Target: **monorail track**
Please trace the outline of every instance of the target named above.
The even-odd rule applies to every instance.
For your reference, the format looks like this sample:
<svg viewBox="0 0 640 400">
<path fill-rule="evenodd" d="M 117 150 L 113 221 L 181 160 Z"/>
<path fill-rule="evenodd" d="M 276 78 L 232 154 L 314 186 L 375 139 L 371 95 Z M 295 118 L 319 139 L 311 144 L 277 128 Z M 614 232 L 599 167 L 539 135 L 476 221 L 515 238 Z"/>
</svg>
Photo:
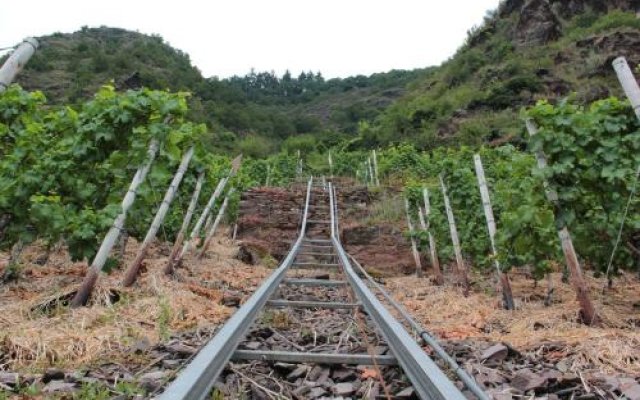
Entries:
<svg viewBox="0 0 640 400">
<path fill-rule="evenodd" d="M 379 398 L 393 398 L 393 394 L 409 388 L 420 399 L 466 399 L 459 388 L 434 362 L 381 302 L 361 277 L 363 271 L 356 272 L 339 239 L 335 189 L 331 184 L 314 186 L 311 178 L 306 186 L 306 197 L 299 236 L 281 264 L 227 322 L 159 397 L 164 400 L 211 398 L 212 392 L 222 378 L 227 382 L 247 380 L 260 391 L 271 391 L 248 376 L 253 369 L 241 369 L 242 365 L 266 364 L 270 380 L 289 378 L 285 384 L 277 384 L 286 391 L 268 393 L 263 396 L 243 395 L 243 398 L 336 398 L 355 396 L 355 387 L 339 386 L 335 371 L 329 376 L 328 368 L 333 367 L 343 370 L 349 366 L 358 366 L 376 379 L 381 387 Z M 453 370 L 479 399 L 488 399 L 471 378 L 453 362 Z M 322 365 L 324 369 L 316 368 L 324 377 L 310 376 L 313 365 Z M 312 379 L 323 381 L 316 388 L 301 383 Z M 290 371 L 293 365 L 308 366 Z M 284 368 L 285 373 L 274 373 Z"/>
</svg>

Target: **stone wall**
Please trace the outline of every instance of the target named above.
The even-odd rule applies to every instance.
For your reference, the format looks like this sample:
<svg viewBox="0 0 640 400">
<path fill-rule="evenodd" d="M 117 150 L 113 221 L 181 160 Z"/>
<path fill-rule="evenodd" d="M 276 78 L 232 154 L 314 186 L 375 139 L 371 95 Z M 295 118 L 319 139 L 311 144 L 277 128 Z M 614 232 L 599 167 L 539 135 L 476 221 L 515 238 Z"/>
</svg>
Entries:
<svg viewBox="0 0 640 400">
<path fill-rule="evenodd" d="M 337 190 L 340 236 L 345 249 L 368 269 L 382 275 L 395 275 L 409 273 L 415 270 L 409 242 L 403 233 L 404 220 L 393 224 L 374 224 L 367 220 L 371 204 L 377 200 L 377 193 L 372 193 L 365 186 L 345 185 L 338 186 Z M 269 255 L 279 261 L 285 257 L 298 234 L 305 197 L 305 185 L 296 185 L 290 189 L 265 187 L 254 188 L 242 194 L 240 203 L 237 238 L 242 242 L 243 254 L 253 253 L 253 258 Z M 328 228 L 318 229 L 311 227 L 310 236 L 328 235 Z M 319 194 L 323 193 L 322 189 L 313 189 Z M 327 213 L 323 218 L 329 218 Z"/>
</svg>

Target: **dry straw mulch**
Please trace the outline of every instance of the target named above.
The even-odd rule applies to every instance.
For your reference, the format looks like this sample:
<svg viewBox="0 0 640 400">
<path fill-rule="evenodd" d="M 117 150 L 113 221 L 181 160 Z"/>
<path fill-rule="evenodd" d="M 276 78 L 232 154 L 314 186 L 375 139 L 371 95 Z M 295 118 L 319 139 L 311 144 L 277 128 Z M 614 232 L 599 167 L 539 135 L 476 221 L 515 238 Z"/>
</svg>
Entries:
<svg viewBox="0 0 640 400">
<path fill-rule="evenodd" d="M 146 261 L 146 270 L 133 288 L 121 288 L 122 268 L 101 276 L 89 306 L 77 309 L 56 305 L 54 300 L 65 296 L 70 297 L 84 276 L 86 263 L 72 263 L 63 247 L 52 254 L 45 267 L 33 263 L 45 250 L 38 245 L 30 246 L 23 255 L 23 277 L 20 281 L 0 286 L 0 370 L 33 371 L 48 367 L 77 368 L 105 358 L 113 359 L 130 352 L 131 346 L 145 338 L 153 345 L 172 333 L 220 324 L 236 310 L 222 304 L 224 294 L 232 291 L 246 298 L 271 271 L 263 267 L 246 265 L 233 258 L 238 248 L 228 239 L 220 236 L 213 241 L 209 253 L 201 261 L 186 259 L 183 268 L 178 269 L 178 279 L 165 276 L 162 272 L 169 244 L 158 244 L 153 246 Z M 128 264 L 135 256 L 138 246 L 134 241 L 130 241 L 125 254 L 124 265 Z M 43 304 L 55 304 L 45 311 L 36 306 Z M 8 255 L 0 253 L 0 269 Z"/>
<path fill-rule="evenodd" d="M 640 376 L 640 299 L 640 282 L 636 276 L 625 275 L 615 281 L 613 289 L 602 294 L 604 280 L 587 277 L 591 295 L 603 321 L 602 327 L 588 327 L 577 322 L 579 310 L 574 291 L 570 285 L 561 283 L 561 273 L 553 273 L 552 278 L 555 289 L 554 302 L 547 308 L 542 301 L 546 292 L 546 283 L 542 282 L 535 288 L 533 281 L 520 274 L 512 274 L 511 280 L 517 311 L 502 310 L 498 297 L 490 290 L 474 290 L 468 298 L 462 297 L 462 290 L 451 286 L 441 287 L 434 286 L 426 279 L 412 277 L 392 278 L 387 281 L 387 286 L 393 294 L 416 318 L 426 329 L 442 339 L 460 340 L 469 338 L 505 342 L 519 349 L 535 349 L 548 342 L 560 342 L 566 346 L 562 354 L 548 355 L 551 359 L 561 359 L 570 355 L 576 370 L 594 369 L 603 373 L 621 373 Z M 478 283 L 486 282 L 486 277 L 474 276 L 473 280 Z"/>
</svg>

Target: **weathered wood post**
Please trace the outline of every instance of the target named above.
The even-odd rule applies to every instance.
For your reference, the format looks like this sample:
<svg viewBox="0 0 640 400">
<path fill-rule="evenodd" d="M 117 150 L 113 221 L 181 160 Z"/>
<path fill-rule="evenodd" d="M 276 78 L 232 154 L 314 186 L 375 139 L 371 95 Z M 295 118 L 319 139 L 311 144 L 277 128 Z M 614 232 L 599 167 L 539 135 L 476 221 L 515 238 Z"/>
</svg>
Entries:
<svg viewBox="0 0 640 400">
<path fill-rule="evenodd" d="M 380 182 L 379 178 L 378 169 L 377 156 L 375 148 L 373 151 L 372 149 L 373 169 L 375 180 L 375 184 L 376 186 L 380 186 Z"/>
<path fill-rule="evenodd" d="M 200 235 L 201 230 L 212 208 L 215 204 L 215 202 L 222 192 L 229 178 L 230 177 L 224 177 L 219 181 L 217 186 L 193 228 L 192 229 L 189 239 L 185 241 L 181 251 L 175 259 L 172 268 L 179 265 L 191 246 Z"/>
<path fill-rule="evenodd" d="M 570 274 L 572 283 L 576 292 L 581 311 L 581 317 L 583 322 L 588 325 L 598 324 L 600 321 L 595 308 L 589 296 L 588 290 L 578 258 L 574 248 L 568 227 L 564 224 L 561 225 L 557 224 L 558 235 L 560 240 L 562 249 Z M 558 217 L 561 211 L 557 192 L 553 189 L 549 187 L 548 183 L 545 179 L 544 183 L 547 200 L 553 205 L 556 222 L 561 221 Z M 535 155 L 537 160 L 538 168 L 542 170 L 547 167 L 547 162 L 545 154 L 541 151 L 537 151 Z M 529 135 L 533 136 L 537 134 L 537 128 L 532 120 L 526 119 L 526 127 Z"/>
<path fill-rule="evenodd" d="M 303 172 L 301 155 L 300 150 L 297 150 L 297 165 L 296 170 L 297 178 L 299 178 L 301 177 Z"/>
<path fill-rule="evenodd" d="M 197 257 L 199 259 L 201 259 L 207 250 L 221 220 L 225 212 L 230 198 L 234 192 L 234 188 L 231 188 L 225 197 L 221 206 L 214 222 L 211 228 L 208 232 L 202 247 Z"/>
<path fill-rule="evenodd" d="M 162 202 L 155 215 L 151 225 L 144 239 L 137 252 L 136 257 L 125 273 L 122 284 L 126 287 L 131 286 L 136 280 L 140 266 L 147 254 L 148 249 L 152 242 L 156 237 L 158 231 L 166 216 L 170 206 L 174 199 L 178 188 L 193 156 L 195 147 L 191 146 L 184 154 L 177 170 L 166 192 Z"/>
<path fill-rule="evenodd" d="M 505 309 L 512 310 L 515 308 L 510 283 L 507 274 L 502 271 L 500 264 L 497 258 L 497 254 L 495 242 L 496 225 L 487 184 L 481 159 L 480 154 L 474 154 L 474 162 L 477 179 L 482 201 L 483 208 L 488 230 L 493 258 L 497 276 L 500 283 L 503 297 L 503 302 Z"/>
<path fill-rule="evenodd" d="M 134 176 L 127 192 L 122 202 L 122 211 L 115 219 L 110 229 L 106 235 L 78 291 L 70 303 L 71 307 L 77 307 L 85 305 L 93 289 L 101 271 L 115 243 L 123 228 L 126 217 L 126 214 L 133 204 L 139 187 L 144 181 L 149 171 L 157 153 L 159 145 L 157 141 L 153 140 L 149 146 L 147 160 L 145 164 L 138 168 Z"/>
<path fill-rule="evenodd" d="M 619 57 L 614 60 L 612 64 L 621 85 L 626 95 L 629 100 L 638 119 L 640 119 L 640 88 L 625 58 L 623 57 Z"/>
<path fill-rule="evenodd" d="M 431 221 L 430 223 L 431 210 L 428 189 L 425 187 L 423 190 L 424 216 L 426 229 L 428 233 L 430 256 L 433 268 L 436 275 L 435 278 L 435 283 L 438 285 L 444 285 L 444 279 L 441 267 L 440 266 L 435 239 L 431 232 Z"/>
<path fill-rule="evenodd" d="M 193 193 L 188 207 L 179 232 L 178 233 L 171 252 L 166 266 L 164 270 L 165 274 L 169 274 L 173 273 L 174 260 L 180 250 L 190 223 L 195 211 L 204 180 L 205 175 L 204 171 L 199 174 L 196 184 L 195 189 Z"/>
<path fill-rule="evenodd" d="M 11 54 L 0 69 L 0 93 L 6 90 L 6 89 L 13 81 L 17 75 L 23 68 L 24 66 L 36 51 L 39 45 L 37 39 L 30 37 L 24 40 Z"/>
<path fill-rule="evenodd" d="M 376 185 L 375 176 L 373 170 L 371 159 L 371 157 L 370 156 L 367 160 L 367 166 L 371 184 L 374 186 Z"/>
<path fill-rule="evenodd" d="M 269 164 L 267 164 L 267 169 L 266 173 L 265 186 L 270 186 L 271 176 L 271 165 Z"/>
<path fill-rule="evenodd" d="M 418 251 L 416 243 L 414 236 L 414 230 L 413 225 L 411 220 L 409 202 L 407 198 L 405 198 L 405 209 L 407 224 L 409 231 L 411 245 L 413 258 L 416 265 L 416 274 L 418 278 L 423 276 L 422 266 L 419 252 Z"/>
<path fill-rule="evenodd" d="M 429 247 L 429 252 L 431 259 L 431 264 L 433 268 L 434 272 L 434 283 L 437 285 L 441 285 L 445 282 L 437 260 L 437 257 L 435 264 L 434 261 L 433 253 L 431 250 L 431 246 Z M 427 225 L 422 209 L 418 207 L 418 215 L 421 228 L 424 231 L 429 235 L 430 243 L 428 244 L 431 245 L 431 241 L 432 238 Z"/>
<path fill-rule="evenodd" d="M 456 259 L 456 273 L 463 287 L 463 292 L 465 296 L 468 296 L 470 288 L 466 268 L 462 254 L 457 228 L 453 212 L 442 175 L 440 175 L 439 178 L 441 189 L 443 196 L 450 229 L 450 233 Z"/>
<path fill-rule="evenodd" d="M 622 87 L 633 108 L 638 119 L 640 120 L 640 87 L 627 62 L 625 57 L 618 57 L 613 62 L 613 66 Z M 632 247 L 628 243 L 628 247 Z"/>
</svg>

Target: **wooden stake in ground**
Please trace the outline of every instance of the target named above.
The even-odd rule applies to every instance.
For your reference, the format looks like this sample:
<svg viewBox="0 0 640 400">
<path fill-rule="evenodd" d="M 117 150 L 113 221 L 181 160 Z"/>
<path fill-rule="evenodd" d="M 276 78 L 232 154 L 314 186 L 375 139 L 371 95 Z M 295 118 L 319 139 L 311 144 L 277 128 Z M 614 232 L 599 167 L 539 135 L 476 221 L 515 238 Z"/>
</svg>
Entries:
<svg viewBox="0 0 640 400">
<path fill-rule="evenodd" d="M 442 175 L 440 175 L 439 179 L 443 196 L 450 229 L 450 233 L 456 259 L 456 273 L 463 287 L 463 292 L 465 296 L 468 296 L 470 288 L 465 264 L 462 255 L 457 228 L 453 212 Z"/>
<path fill-rule="evenodd" d="M 434 271 L 434 283 L 439 286 L 444 284 L 444 279 L 442 273 L 440 269 L 439 262 L 437 258 L 434 253 L 434 250 L 431 246 L 433 239 L 429 230 L 429 227 L 425 219 L 422 209 L 418 207 L 418 213 L 421 229 L 427 233 L 429 237 L 429 244 L 431 263 L 432 267 Z"/>
<path fill-rule="evenodd" d="M 37 40 L 31 37 L 25 39 L 10 55 L 0 69 L 0 93 L 6 90 L 6 89 L 13 81 L 18 73 L 22 70 L 24 66 L 36 51 L 39 45 Z"/>
<path fill-rule="evenodd" d="M 199 174 L 194 191 L 191 198 L 187 211 L 183 220 L 182 225 L 178 233 L 168 260 L 168 262 L 164 270 L 165 274 L 169 274 L 173 273 L 173 267 L 175 262 L 175 258 L 178 254 L 184 240 L 184 237 L 187 231 L 195 210 L 204 180 L 205 175 L 204 171 Z"/>
<path fill-rule="evenodd" d="M 331 153 L 329 150 L 328 157 L 328 161 L 330 169 L 330 178 L 332 181 L 333 177 L 333 162 Z"/>
<path fill-rule="evenodd" d="M 270 186 L 271 174 L 271 165 L 269 164 L 268 163 L 267 167 L 265 183 L 265 186 Z"/>
<path fill-rule="evenodd" d="M 151 225 L 142 243 L 139 248 L 135 259 L 125 273 L 122 284 L 126 287 L 132 286 L 137 277 L 139 268 L 146 256 L 149 247 L 156 236 L 166 216 L 170 206 L 174 199 L 178 188 L 193 156 L 194 152 L 193 145 L 183 156 L 180 164 L 166 192 L 162 202 L 155 215 Z"/>
<path fill-rule="evenodd" d="M 413 225 L 411 220 L 409 202 L 405 197 L 405 210 L 407 222 L 407 226 L 408 226 L 411 244 L 412 252 L 416 266 L 416 273 L 417 277 L 423 277 L 422 265 L 414 236 L 414 230 Z"/>
<path fill-rule="evenodd" d="M 619 57 L 614 60 L 612 64 L 621 85 L 632 106 L 637 117 L 640 121 L 640 88 L 625 58 L 623 57 Z"/>
<path fill-rule="evenodd" d="M 297 178 L 300 178 L 302 175 L 303 171 L 302 166 L 302 162 L 300 150 L 297 150 L 297 167 L 296 171 L 297 175 Z"/>
<path fill-rule="evenodd" d="M 435 240 L 431 232 L 430 222 L 431 210 L 429 198 L 428 189 L 423 187 L 424 216 L 425 224 L 426 229 L 428 233 L 430 256 L 433 268 L 434 268 L 435 282 L 438 285 L 444 285 L 444 279 L 440 265 L 437 253 L 437 248 Z"/>
<path fill-rule="evenodd" d="M 378 171 L 378 167 L 376 150 L 372 150 L 373 168 L 374 175 L 375 179 L 375 184 L 376 186 L 380 186 L 379 176 Z"/>
<path fill-rule="evenodd" d="M 589 296 L 588 289 L 572 241 L 567 225 L 558 228 L 558 234 L 561 244 L 562 249 L 570 274 L 572 283 L 576 292 L 580 305 L 581 321 L 587 325 L 598 325 L 600 321 L 595 308 Z M 549 186 L 545 179 L 544 183 L 547 198 L 553 205 L 556 222 L 560 211 L 560 207 L 557 192 Z M 546 155 L 541 151 L 535 153 L 539 169 L 544 170 L 547 166 Z M 532 120 L 526 120 L 526 127 L 530 136 L 537 134 L 537 128 Z"/>
<path fill-rule="evenodd" d="M 189 250 L 191 246 L 196 240 L 200 236 L 200 232 L 205 221 L 215 203 L 215 202 L 220 195 L 228 180 L 228 176 L 221 179 L 197 221 L 191 232 L 189 239 L 184 243 L 181 251 L 176 258 L 173 267 L 178 266 Z"/>
<path fill-rule="evenodd" d="M 371 184 L 374 186 L 376 185 L 375 178 L 375 176 L 373 170 L 371 159 L 371 157 L 370 156 L 367 160 L 367 166 Z"/>
<path fill-rule="evenodd" d="M 502 271 L 500 264 L 497 258 L 497 254 L 495 242 L 496 225 L 487 184 L 481 159 L 480 154 L 475 154 L 474 159 L 475 169 L 482 201 L 483 208 L 489 234 L 490 241 L 497 277 L 500 283 L 503 297 L 503 304 L 506 310 L 512 310 L 515 308 L 510 283 L 507 274 Z"/>
<path fill-rule="evenodd" d="M 197 257 L 199 259 L 201 259 L 207 250 L 220 222 L 223 217 L 227 207 L 230 198 L 234 192 L 234 188 L 231 188 L 225 197 L 221 206 L 214 222 L 211 228 L 208 232 L 206 238 L 200 251 Z"/>
<path fill-rule="evenodd" d="M 136 192 L 139 187 L 144 181 L 149 171 L 157 153 L 159 145 L 157 141 L 153 140 L 149 146 L 147 162 L 137 170 L 122 203 L 122 212 L 117 216 L 105 237 L 78 291 L 70 303 L 71 307 L 77 307 L 85 305 L 93 289 L 101 271 L 115 243 L 123 228 L 126 217 L 126 214 L 133 204 L 136 196 Z"/>
</svg>

